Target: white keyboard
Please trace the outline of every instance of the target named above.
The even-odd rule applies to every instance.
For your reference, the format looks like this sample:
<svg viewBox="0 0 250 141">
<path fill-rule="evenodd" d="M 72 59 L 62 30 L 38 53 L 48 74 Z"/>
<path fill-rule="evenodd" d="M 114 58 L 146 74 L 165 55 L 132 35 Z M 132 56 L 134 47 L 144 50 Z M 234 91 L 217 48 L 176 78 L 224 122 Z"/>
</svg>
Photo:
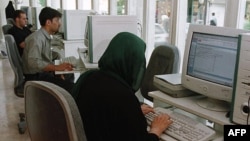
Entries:
<svg viewBox="0 0 250 141">
<path fill-rule="evenodd" d="M 61 59 L 62 61 L 62 63 L 69 63 L 73 65 L 74 67 L 77 66 L 78 60 L 73 56 L 68 56 L 70 57 L 66 57 Z"/>
<path fill-rule="evenodd" d="M 155 113 L 152 113 L 152 112 L 145 115 L 146 118 L 149 125 L 151 124 L 151 122 L 154 118 L 156 116 L 160 113 L 166 113 L 172 118 L 170 119 L 174 121 L 164 133 L 178 140 L 183 141 L 207 141 L 211 139 L 215 136 L 215 132 L 214 130 L 195 120 L 187 116 L 173 111 L 169 109 L 166 109 L 159 107 L 155 108 L 154 109 Z"/>
</svg>

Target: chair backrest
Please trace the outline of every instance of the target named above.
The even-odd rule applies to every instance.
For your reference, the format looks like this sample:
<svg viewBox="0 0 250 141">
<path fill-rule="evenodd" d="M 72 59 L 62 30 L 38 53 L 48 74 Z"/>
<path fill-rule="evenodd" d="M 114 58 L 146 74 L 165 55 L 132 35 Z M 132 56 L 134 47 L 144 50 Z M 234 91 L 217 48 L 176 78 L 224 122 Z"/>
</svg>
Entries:
<svg viewBox="0 0 250 141">
<path fill-rule="evenodd" d="M 177 47 L 172 45 L 162 45 L 157 47 L 153 50 L 148 65 L 146 69 L 145 75 L 142 81 L 142 84 L 140 88 L 140 93 L 141 91 L 142 96 L 148 100 L 152 101 L 153 100 L 152 97 L 148 96 L 148 92 L 157 90 L 158 89 L 154 86 L 153 81 L 154 75 L 167 74 L 178 73 L 179 71 L 179 51 Z"/>
<path fill-rule="evenodd" d="M 4 35 L 5 37 L 5 41 L 6 45 L 7 53 L 9 60 L 10 63 L 15 75 L 15 79 L 14 86 L 15 88 L 20 86 L 23 85 L 24 79 L 22 67 L 23 63 L 22 62 L 22 58 L 21 58 L 15 41 L 13 36 L 9 34 Z"/>
<path fill-rule="evenodd" d="M 27 81 L 25 85 L 24 91 L 25 97 L 25 111 L 27 127 L 32 141 L 87 141 L 86 138 L 84 129 L 80 114 L 77 106 L 73 98 L 67 91 L 60 87 L 54 84 L 48 82 L 40 81 Z"/>
<path fill-rule="evenodd" d="M 7 25 L 3 25 L 2 28 L 4 34 L 8 34 L 8 30 L 14 26 L 11 24 L 5 24 Z"/>
<path fill-rule="evenodd" d="M 8 18 L 6 19 L 7 23 L 7 24 L 11 24 L 14 25 L 15 23 L 14 19 L 12 18 Z"/>
</svg>

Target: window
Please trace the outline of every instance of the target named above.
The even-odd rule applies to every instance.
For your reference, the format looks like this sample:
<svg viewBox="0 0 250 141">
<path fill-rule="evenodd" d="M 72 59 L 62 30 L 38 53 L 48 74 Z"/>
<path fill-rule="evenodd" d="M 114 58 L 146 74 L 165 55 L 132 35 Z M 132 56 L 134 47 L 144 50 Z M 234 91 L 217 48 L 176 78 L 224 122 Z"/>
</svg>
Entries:
<svg viewBox="0 0 250 141">
<path fill-rule="evenodd" d="M 45 4 L 45 0 L 35 0 L 36 2 L 37 7 L 45 7 L 46 3 Z"/>
<path fill-rule="evenodd" d="M 250 30 L 250 0 L 247 0 L 246 2 L 245 11 L 243 23 L 241 27 L 239 28 L 243 29 Z"/>
<path fill-rule="evenodd" d="M 60 5 L 61 1 L 62 0 L 51 0 L 51 7 L 55 9 L 59 9 L 61 4 Z"/>
<path fill-rule="evenodd" d="M 127 15 L 127 2 L 129 1 L 125 0 L 117 0 L 117 15 Z"/>
<path fill-rule="evenodd" d="M 105 15 L 109 15 L 109 0 L 100 0 L 99 3 L 99 10 L 100 14 Z"/>
<path fill-rule="evenodd" d="M 155 21 L 155 46 L 168 43 L 168 37 L 170 32 L 171 26 L 171 12 L 172 0 L 157 0 L 156 3 Z"/>
<path fill-rule="evenodd" d="M 186 22 L 195 24 L 210 25 L 222 26 L 224 25 L 225 7 L 226 7 L 225 0 L 188 0 L 188 9 L 187 13 L 188 13 L 187 17 L 188 17 Z"/>
</svg>

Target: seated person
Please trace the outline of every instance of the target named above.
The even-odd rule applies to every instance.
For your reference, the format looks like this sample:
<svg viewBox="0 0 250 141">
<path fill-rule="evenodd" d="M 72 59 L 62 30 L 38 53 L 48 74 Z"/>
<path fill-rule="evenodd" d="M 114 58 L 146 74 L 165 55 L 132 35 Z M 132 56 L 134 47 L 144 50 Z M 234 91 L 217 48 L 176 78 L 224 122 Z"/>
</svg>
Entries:
<svg viewBox="0 0 250 141">
<path fill-rule="evenodd" d="M 75 100 L 82 118 L 86 135 L 88 141 L 158 141 L 161 134 L 172 122 L 167 114 L 162 114 L 154 119 L 148 132 L 147 129 L 147 123 L 144 115 L 154 110 L 151 107 L 143 105 L 142 106 L 134 93 L 139 89 L 146 67 L 146 62 L 144 53 L 146 48 L 145 42 L 132 33 L 125 32 L 121 32 L 112 39 L 108 47 L 98 62 L 99 70 L 90 70 L 82 74 L 77 81 L 72 91 L 72 95 Z"/>
<path fill-rule="evenodd" d="M 24 47 L 25 47 L 25 41 L 24 43 L 25 38 L 31 34 L 32 32 L 26 27 L 27 23 L 27 19 L 26 14 L 24 11 L 20 10 L 16 10 L 14 13 L 14 17 L 13 18 L 15 22 L 15 23 L 11 29 L 9 29 L 8 34 L 14 35 L 13 36 L 17 45 L 20 56 L 22 56 Z"/>
<path fill-rule="evenodd" d="M 23 70 L 26 82 L 27 81 L 32 80 L 36 80 L 47 81 L 55 84 L 65 89 L 69 92 L 71 92 L 71 90 L 74 84 L 72 79 L 71 78 L 67 79 L 62 74 L 60 77 L 54 74 L 55 71 L 73 70 L 72 65 L 72 64 L 67 63 L 63 63 L 59 65 L 54 65 L 53 60 L 51 46 L 51 35 L 58 31 L 58 30 L 60 26 L 60 19 L 62 15 L 61 13 L 54 9 L 48 7 L 44 7 L 41 11 L 39 15 L 39 19 L 41 26 L 41 28 L 33 33 L 25 39 L 26 47 L 24 48 L 23 57 L 22 55 L 23 63 Z"/>
</svg>

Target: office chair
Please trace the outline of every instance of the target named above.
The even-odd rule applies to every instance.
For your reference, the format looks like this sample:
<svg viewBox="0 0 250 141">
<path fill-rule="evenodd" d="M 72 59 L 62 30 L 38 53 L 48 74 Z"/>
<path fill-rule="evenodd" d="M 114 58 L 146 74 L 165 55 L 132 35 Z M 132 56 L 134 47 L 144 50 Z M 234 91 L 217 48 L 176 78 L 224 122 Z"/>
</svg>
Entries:
<svg viewBox="0 0 250 141">
<path fill-rule="evenodd" d="M 22 59 L 19 54 L 18 49 L 13 36 L 9 34 L 6 34 L 5 37 L 6 46 L 8 58 L 14 73 L 15 74 L 14 89 L 15 94 L 19 97 L 24 97 L 23 91 L 24 85 L 24 78 L 22 68 Z"/>
<path fill-rule="evenodd" d="M 152 102 L 153 100 L 153 98 L 148 95 L 148 92 L 157 90 L 158 89 L 154 86 L 153 81 L 154 75 L 166 74 L 177 73 L 179 72 L 179 51 L 177 47 L 172 45 L 160 45 L 154 49 L 152 53 L 143 79 L 142 82 L 140 89 L 141 95 L 146 99 Z"/>
<path fill-rule="evenodd" d="M 8 34 L 8 30 L 14 26 L 11 24 L 7 24 L 2 26 L 3 34 Z"/>
<path fill-rule="evenodd" d="M 27 81 L 25 85 L 24 91 L 25 95 L 25 111 L 27 127 L 29 132 L 30 137 L 32 141 L 87 141 L 80 114 L 77 106 L 73 98 L 67 91 L 60 87 L 56 85 L 49 82 L 41 81 Z"/>
<path fill-rule="evenodd" d="M 9 34 L 5 34 L 5 40 L 7 53 L 9 60 L 11 66 L 15 76 L 14 85 L 14 92 L 16 96 L 20 97 L 24 97 L 23 88 L 24 90 L 24 82 L 25 84 L 22 68 L 22 60 L 19 54 L 15 41 L 13 36 Z M 24 133 L 26 129 L 25 117 L 24 113 L 19 113 L 20 122 L 18 124 L 18 129 L 20 134 L 24 134 Z"/>
<path fill-rule="evenodd" d="M 14 25 L 15 23 L 14 19 L 12 18 L 8 18 L 6 19 L 7 23 L 7 24 L 11 24 Z"/>
</svg>

